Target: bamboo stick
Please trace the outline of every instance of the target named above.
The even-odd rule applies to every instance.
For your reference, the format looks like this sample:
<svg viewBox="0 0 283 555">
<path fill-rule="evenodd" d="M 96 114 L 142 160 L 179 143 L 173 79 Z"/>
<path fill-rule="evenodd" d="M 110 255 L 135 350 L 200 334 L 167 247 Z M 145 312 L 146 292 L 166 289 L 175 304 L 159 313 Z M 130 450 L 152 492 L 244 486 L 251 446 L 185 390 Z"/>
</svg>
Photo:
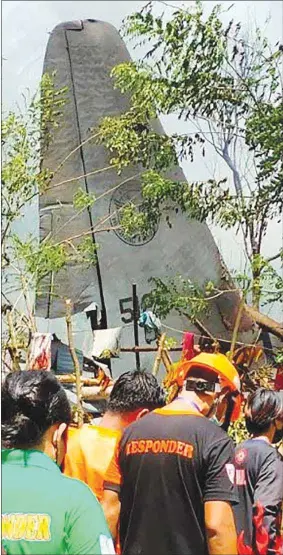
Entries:
<svg viewBox="0 0 283 555">
<path fill-rule="evenodd" d="M 59 375 L 56 375 L 56 377 L 60 383 L 65 384 L 69 384 L 76 383 L 76 376 L 73 374 L 67 374 L 61 375 L 63 374 Z M 95 378 L 85 378 L 81 377 L 80 379 L 82 386 L 100 386 L 101 384 L 101 379 Z"/>
<path fill-rule="evenodd" d="M 162 360 L 162 361 L 167 372 L 168 373 L 169 373 L 171 368 L 172 362 L 169 356 L 167 351 L 164 348 L 161 354 Z"/>
<path fill-rule="evenodd" d="M 168 349 L 164 349 L 164 352 L 168 361 L 168 364 L 171 366 L 173 362 L 170 356 Z"/>
<path fill-rule="evenodd" d="M 79 428 L 83 425 L 82 393 L 81 389 L 81 373 L 79 361 L 75 350 L 73 337 L 72 326 L 72 319 L 71 315 L 72 313 L 72 309 L 71 300 L 67 299 L 65 303 L 66 305 L 66 314 L 65 319 L 66 319 L 68 342 L 70 351 L 74 366 L 76 381 L 77 406 L 77 422 Z"/>
<path fill-rule="evenodd" d="M 157 355 L 155 359 L 153 368 L 152 373 L 155 376 L 157 376 L 159 370 L 162 357 L 162 353 L 166 336 L 166 335 L 167 334 L 163 333 L 158 340 L 158 348 Z"/>
</svg>

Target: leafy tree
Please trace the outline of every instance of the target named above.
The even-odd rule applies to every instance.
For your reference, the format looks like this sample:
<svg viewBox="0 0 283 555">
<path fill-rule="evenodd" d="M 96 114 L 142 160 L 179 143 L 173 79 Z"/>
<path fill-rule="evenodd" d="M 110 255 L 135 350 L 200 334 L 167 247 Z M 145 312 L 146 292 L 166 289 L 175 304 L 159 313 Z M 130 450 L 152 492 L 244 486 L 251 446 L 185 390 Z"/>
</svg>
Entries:
<svg viewBox="0 0 283 555">
<path fill-rule="evenodd" d="M 112 71 L 116 86 L 131 97 L 131 109 L 120 117 L 107 118 L 101 123 L 99 140 L 113 153 L 112 162 L 118 165 L 121 171 L 130 164 L 141 164 L 144 169 L 142 180 L 143 208 L 129 205 L 124 213 L 124 222 L 129 234 L 134 233 L 135 224 L 150 225 L 164 214 L 170 200 L 170 208 L 180 209 L 191 217 L 217 224 L 224 229 L 233 229 L 242 235 L 244 248 L 249 264 L 246 278 L 249 282 L 247 296 L 256 310 L 265 302 L 282 301 L 283 281 L 272 265 L 273 260 L 282 259 L 283 251 L 273 253 L 268 260 L 262 256 L 262 246 L 271 221 L 281 219 L 283 204 L 283 147 L 282 74 L 281 69 L 282 47 L 278 44 L 272 49 L 259 30 L 250 38 L 240 25 L 231 21 L 226 28 L 221 20 L 222 7 L 218 4 L 206 18 L 202 5 L 199 1 L 186 9 L 175 8 L 168 18 L 161 10 L 166 2 L 148 2 L 142 11 L 128 17 L 123 27 L 124 35 L 134 41 L 135 47 L 141 46 L 147 52 L 138 61 L 120 64 Z M 177 160 L 193 159 L 197 147 L 205 154 L 205 147 L 210 143 L 232 173 L 232 188 L 225 180 L 210 179 L 205 183 L 185 183 L 175 182 L 168 178 L 168 171 Z M 188 124 L 188 132 L 167 137 L 154 132 L 150 124 L 155 117 L 172 114 Z M 196 125 L 196 133 L 191 133 L 189 125 Z"/>
</svg>

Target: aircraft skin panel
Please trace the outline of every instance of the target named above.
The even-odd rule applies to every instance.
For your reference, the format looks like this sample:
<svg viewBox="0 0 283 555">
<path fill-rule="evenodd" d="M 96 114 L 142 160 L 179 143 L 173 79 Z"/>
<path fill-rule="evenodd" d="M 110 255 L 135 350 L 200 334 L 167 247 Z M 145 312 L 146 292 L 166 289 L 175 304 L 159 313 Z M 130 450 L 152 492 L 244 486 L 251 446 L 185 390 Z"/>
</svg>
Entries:
<svg viewBox="0 0 283 555">
<path fill-rule="evenodd" d="M 57 318 L 65 315 L 64 297 L 69 296 L 74 302 L 74 312 L 82 312 L 87 305 L 94 301 L 105 308 L 107 327 L 126 325 L 123 334 L 123 344 L 133 345 L 133 327 L 131 321 L 131 308 L 132 284 L 137 282 L 139 299 L 149 290 L 148 279 L 153 276 L 162 278 L 180 273 L 201 285 L 210 280 L 220 284 L 223 270 L 218 249 L 206 224 L 188 218 L 171 210 L 170 216 L 171 230 L 165 221 L 161 221 L 155 230 L 145 238 L 138 236 L 129 241 L 120 231 L 97 233 L 95 239 L 99 245 L 98 254 L 98 266 L 88 269 L 70 266 L 58 274 L 54 282 L 56 297 L 45 295 L 37 298 L 36 315 L 42 317 Z M 90 135 L 90 128 L 96 127 L 103 116 L 119 114 L 128 109 L 128 98 L 113 87 L 110 71 L 117 64 L 131 59 L 118 32 L 113 26 L 103 22 L 84 20 L 80 27 L 80 22 L 68 22 L 55 27 L 48 42 L 43 72 L 56 70 L 56 85 L 68 87 L 68 101 L 64 108 L 64 124 L 56 129 L 53 142 L 44 156 L 44 167 L 54 170 L 66 156 Z M 140 197 L 140 180 L 134 176 L 142 169 L 130 167 L 119 177 L 113 169 L 51 189 L 40 197 L 41 241 L 51 230 L 62 239 L 88 230 L 91 221 L 95 227 L 103 216 L 110 216 L 101 227 L 119 224 L 119 209 L 125 201 Z M 104 147 L 88 143 L 69 158 L 53 179 L 53 184 L 109 166 L 109 157 Z M 205 324 L 217 334 L 227 338 L 229 334 L 223 322 L 223 317 L 229 320 L 239 302 L 238 294 L 228 294 L 227 303 L 216 300 L 211 314 Z M 72 204 L 74 194 L 79 186 L 97 197 L 128 178 L 133 178 L 95 203 L 89 213 L 85 211 L 68 223 L 75 214 Z M 167 325 L 181 329 L 189 326 L 188 321 L 176 315 L 167 318 Z M 176 168 L 169 174 L 176 179 L 186 180 L 181 168 Z M 158 132 L 165 133 L 159 121 L 152 125 Z M 243 326 L 248 329 L 251 323 L 246 321 Z M 77 30 L 70 30 L 72 26 Z"/>
</svg>

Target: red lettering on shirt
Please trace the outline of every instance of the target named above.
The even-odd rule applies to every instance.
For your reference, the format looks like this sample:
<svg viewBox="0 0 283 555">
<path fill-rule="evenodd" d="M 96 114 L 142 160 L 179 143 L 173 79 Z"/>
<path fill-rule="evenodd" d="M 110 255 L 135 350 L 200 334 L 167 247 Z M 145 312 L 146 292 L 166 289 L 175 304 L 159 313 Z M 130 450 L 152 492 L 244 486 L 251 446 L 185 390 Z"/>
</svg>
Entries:
<svg viewBox="0 0 283 555">
<path fill-rule="evenodd" d="M 144 453 L 145 449 L 145 440 L 139 440 L 138 443 L 138 453 Z"/>
<path fill-rule="evenodd" d="M 173 455 L 173 454 L 181 456 L 185 458 L 192 459 L 194 450 L 193 445 L 185 442 L 175 440 L 171 440 L 157 439 L 155 440 L 147 439 L 145 440 L 133 440 L 126 444 L 126 456 L 138 454 L 150 453 L 154 454 L 158 454 L 163 453 Z"/>
</svg>

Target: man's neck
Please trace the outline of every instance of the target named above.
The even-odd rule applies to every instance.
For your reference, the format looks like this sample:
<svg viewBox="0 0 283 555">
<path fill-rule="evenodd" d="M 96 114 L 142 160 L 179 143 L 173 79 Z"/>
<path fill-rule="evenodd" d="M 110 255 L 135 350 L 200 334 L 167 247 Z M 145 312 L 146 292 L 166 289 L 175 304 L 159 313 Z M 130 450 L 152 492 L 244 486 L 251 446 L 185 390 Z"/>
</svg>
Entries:
<svg viewBox="0 0 283 555">
<path fill-rule="evenodd" d="M 268 433 L 268 432 L 264 434 L 262 434 L 256 435 L 251 438 L 254 440 L 261 440 L 266 442 L 270 444 L 272 443 L 272 440 L 273 432 Z"/>
<path fill-rule="evenodd" d="M 119 431 L 123 431 L 126 426 L 130 423 L 126 421 L 126 420 L 121 414 L 117 413 L 117 414 L 112 412 L 106 411 L 101 420 L 99 424 L 100 427 L 108 428 L 109 429 Z"/>
<path fill-rule="evenodd" d="M 198 412 L 202 413 L 204 408 L 203 403 L 199 397 L 193 392 L 181 391 L 177 397 L 168 406 L 175 410 L 181 409 L 187 410 L 191 409 L 192 412 Z"/>
</svg>

